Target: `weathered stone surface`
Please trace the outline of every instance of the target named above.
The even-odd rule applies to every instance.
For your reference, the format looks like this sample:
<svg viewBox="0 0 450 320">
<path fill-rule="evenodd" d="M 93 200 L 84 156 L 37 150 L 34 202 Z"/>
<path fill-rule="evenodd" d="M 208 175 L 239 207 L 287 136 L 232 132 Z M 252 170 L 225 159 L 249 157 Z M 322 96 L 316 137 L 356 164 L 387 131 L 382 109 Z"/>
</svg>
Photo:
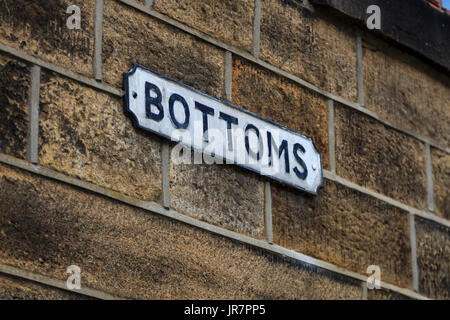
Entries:
<svg viewBox="0 0 450 320">
<path fill-rule="evenodd" d="M 0 54 L 0 152 L 24 159 L 26 155 L 28 126 L 29 119 L 28 108 L 29 108 L 28 101 L 30 86 L 30 69 L 24 64 L 6 56 Z"/>
<path fill-rule="evenodd" d="M 426 180 L 425 149 L 423 144 L 411 137 L 390 128 L 370 117 L 339 104 L 335 105 L 336 159 L 337 173 L 346 179 L 407 204 L 420 209 L 425 209 L 427 201 Z"/>
<path fill-rule="evenodd" d="M 223 164 L 175 164 L 171 162 L 170 183 L 171 206 L 179 212 L 222 227 L 258 238 L 264 238 L 264 181 L 259 175 L 231 165 Z"/>
<path fill-rule="evenodd" d="M 336 0 L 311 0 L 310 2 L 314 4 L 327 5 L 339 11 L 352 19 L 352 22 L 366 28 L 368 19 L 367 8 L 371 5 L 378 5 L 382 14 L 381 19 L 381 29 L 376 31 L 377 36 L 381 36 L 409 48 L 426 57 L 435 63 L 439 64 L 450 71 L 450 57 L 447 52 L 450 52 L 450 39 L 447 34 L 450 34 L 450 25 L 448 22 L 448 15 L 440 10 L 436 10 L 436 6 L 430 4 L 443 2 L 436 0 L 411 0 L 407 1 L 375 0 L 342 1 Z"/>
<path fill-rule="evenodd" d="M 251 51 L 253 40 L 253 32 L 254 8 L 255 0 L 249 0 L 225 1 L 215 0 L 211 1 L 205 0 L 155 0 L 152 8 L 188 25 L 206 33 L 229 44 Z"/>
<path fill-rule="evenodd" d="M 302 78 L 323 89 L 352 101 L 357 101 L 356 40 L 355 35 L 341 22 L 336 22 L 337 18 L 321 13 L 318 7 L 313 14 L 297 2 L 290 0 L 262 0 L 261 37 L 261 58 L 277 66 Z"/>
<path fill-rule="evenodd" d="M 375 289 L 371 290 L 368 290 L 367 295 L 367 299 L 370 300 L 412 300 L 412 299 L 408 297 L 392 291 L 385 289 Z"/>
<path fill-rule="evenodd" d="M 81 85 L 73 81 L 58 77 L 50 73 L 44 73 L 41 78 L 39 163 L 44 166 L 124 194 L 130 195 L 143 200 L 158 200 L 161 194 L 161 166 L 160 143 L 159 138 L 134 128 L 131 119 L 124 114 L 123 107 L 123 100 Z"/>
<path fill-rule="evenodd" d="M 130 70 L 133 63 L 138 63 L 179 81 L 217 97 L 224 97 L 224 55 L 222 51 L 172 27 L 150 17 L 116 1 L 106 0 L 105 7 L 103 45 L 103 66 L 104 76 L 106 81 L 117 86 L 122 86 L 123 78 L 123 73 Z"/>
<path fill-rule="evenodd" d="M 6 45 L 55 64 L 86 75 L 93 75 L 94 36 L 94 0 L 56 0 L 38 1 L 16 0 L 6 0 L 0 2 L 0 42 Z M 77 5 L 81 11 L 81 29 L 69 29 L 66 23 L 70 15 L 65 12 L 70 5 Z"/>
<path fill-rule="evenodd" d="M 313 138 L 315 145 L 322 154 L 322 162 L 324 167 L 328 169 L 328 130 L 327 109 L 325 101 L 312 92 L 298 85 L 293 82 L 280 77 L 266 70 L 257 67 L 250 63 L 236 57 L 233 61 L 233 68 L 232 99 L 234 104 L 298 132 L 305 134 Z"/>
<path fill-rule="evenodd" d="M 408 213 L 378 200 L 326 179 L 324 185 L 317 196 L 275 186 L 272 187 L 273 221 L 273 234 L 275 243 L 308 255 L 330 262 L 356 272 L 366 275 L 367 266 L 378 265 L 381 269 L 381 280 L 389 283 L 393 283 L 406 288 L 411 287 L 411 261 L 408 231 Z"/>
<path fill-rule="evenodd" d="M 359 283 L 334 274 L 275 256 L 268 253 L 153 214 L 47 179 L 4 166 L 0 166 L 0 247 L 0 262 L 34 272 L 51 276 L 57 279 L 66 280 L 66 267 L 75 263 L 81 268 L 83 284 L 91 288 L 130 298 L 239 299 L 360 299 L 361 287 Z"/>
<path fill-rule="evenodd" d="M 437 149 L 432 148 L 431 151 L 432 165 L 434 196 L 435 213 L 442 217 L 450 220 L 450 155 L 444 152 Z"/>
<path fill-rule="evenodd" d="M 417 258 L 419 278 L 419 292 L 429 297 L 437 299 L 450 299 L 450 229 L 444 226 L 416 217 L 416 230 L 417 252 Z"/>
<path fill-rule="evenodd" d="M 376 46 L 364 42 L 363 57 L 363 67 L 365 102 L 366 107 L 374 111 L 383 117 L 404 128 L 412 130 L 437 141 L 447 148 L 450 144 L 450 87 L 450 78 L 428 66 L 422 62 L 398 50 L 376 42 Z"/>
<path fill-rule="evenodd" d="M 88 297 L 80 295 L 79 294 L 66 291 L 38 283 L 4 275 L 0 275 L 0 300 L 93 300 Z"/>
</svg>

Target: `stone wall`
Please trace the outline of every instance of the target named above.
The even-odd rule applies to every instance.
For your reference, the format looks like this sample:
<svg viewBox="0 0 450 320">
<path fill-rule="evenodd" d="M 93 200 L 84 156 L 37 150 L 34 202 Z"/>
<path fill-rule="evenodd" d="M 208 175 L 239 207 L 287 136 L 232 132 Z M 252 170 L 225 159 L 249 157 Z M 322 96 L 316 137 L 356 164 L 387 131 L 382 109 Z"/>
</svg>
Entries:
<svg viewBox="0 0 450 320">
<path fill-rule="evenodd" d="M 425 62 L 405 48 L 388 43 L 331 10 L 294 0 L 241 0 L 237 1 L 173 0 L 50 0 L 44 1 L 8 0 L 0 2 L 0 283 L 0 299 L 83 299 L 98 298 L 177 299 L 249 299 L 450 299 L 450 78 L 447 72 Z M 136 62 L 188 85 L 312 137 L 322 155 L 325 184 L 316 197 L 283 185 L 236 166 L 224 165 L 175 165 L 169 157 L 173 143 L 135 128 L 123 109 L 123 74 Z M 65 286 L 67 266 L 81 267 L 82 289 L 72 293 Z M 81 30 L 68 30 L 66 8 L 74 3 L 81 8 Z M 380 266 L 382 289 L 367 290 L 367 268 L 371 265 Z"/>
</svg>

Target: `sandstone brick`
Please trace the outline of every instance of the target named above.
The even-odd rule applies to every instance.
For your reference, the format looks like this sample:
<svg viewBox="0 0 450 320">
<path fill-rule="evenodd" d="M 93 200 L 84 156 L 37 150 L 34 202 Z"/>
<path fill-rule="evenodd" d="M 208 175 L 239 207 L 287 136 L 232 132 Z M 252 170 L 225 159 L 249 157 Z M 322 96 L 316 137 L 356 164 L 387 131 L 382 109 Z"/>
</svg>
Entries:
<svg viewBox="0 0 450 320">
<path fill-rule="evenodd" d="M 438 299 L 450 299 L 450 229 L 444 226 L 422 219 L 416 217 L 416 230 L 417 252 L 417 258 L 419 278 L 419 292 L 431 298 Z"/>
<path fill-rule="evenodd" d="M 117 86 L 122 86 L 123 73 L 129 71 L 133 63 L 139 63 L 154 70 L 181 82 L 220 98 L 224 96 L 224 53 L 220 50 L 174 28 L 122 4 L 116 1 L 106 0 L 105 4 L 103 46 L 103 66 L 104 76 L 106 81 Z"/>
<path fill-rule="evenodd" d="M 357 299 L 361 297 L 360 283 L 300 263 L 296 263 L 268 253 L 181 223 L 134 208 L 60 183 L 4 166 L 0 166 L 0 242 L 2 249 L 0 253 L 0 262 L 59 279 L 66 279 L 65 271 L 68 265 L 77 264 L 81 269 L 82 285 L 129 298 L 228 299 L 234 298 L 285 299 Z"/>
<path fill-rule="evenodd" d="M 4 275 L 0 275 L 0 300 L 93 300 L 88 297 L 80 295 L 79 294 L 66 291 L 38 283 Z"/>
<path fill-rule="evenodd" d="M 275 243 L 280 245 L 323 260 L 365 275 L 368 265 L 378 265 L 381 269 L 381 280 L 404 287 L 411 287 L 411 260 L 408 230 L 408 213 L 376 199 L 326 179 L 324 188 L 315 196 L 276 186 L 272 186 L 273 222 L 273 234 Z"/>
<path fill-rule="evenodd" d="M 444 146 L 449 146 L 450 138 L 450 91 L 450 78 L 428 66 L 419 60 L 397 50 L 377 43 L 376 46 L 365 43 L 363 51 L 363 69 L 365 100 L 365 104 L 367 108 L 374 111 L 383 117 L 402 127 L 419 133 L 435 140 Z"/>
<path fill-rule="evenodd" d="M 205 0 L 155 0 L 153 8 L 158 11 L 186 24 L 210 35 L 229 44 L 251 51 L 253 40 L 253 24 L 255 8 L 254 9 L 255 0 L 249 0 L 225 1 L 215 0 L 211 1 Z"/>
<path fill-rule="evenodd" d="M 412 299 L 408 297 L 392 291 L 385 289 L 374 289 L 372 290 L 368 290 L 367 299 L 370 300 L 412 300 Z"/>
<path fill-rule="evenodd" d="M 328 169 L 328 130 L 327 109 L 325 101 L 312 92 L 294 83 L 266 70 L 257 67 L 250 63 L 236 57 L 233 61 L 233 69 L 232 98 L 234 104 L 296 131 L 312 137 L 316 146 L 322 155 L 322 162 L 324 167 Z"/>
<path fill-rule="evenodd" d="M 432 168 L 433 178 L 434 196 L 434 200 L 435 210 L 436 214 L 446 219 L 450 219 L 450 155 L 444 152 L 437 149 L 431 148 Z"/>
<path fill-rule="evenodd" d="M 368 116 L 338 104 L 335 110 L 336 152 L 336 165 L 338 175 L 358 184 L 395 199 L 401 202 L 420 209 L 425 209 L 427 201 L 426 180 L 425 149 L 423 144 L 413 138 L 388 127 Z"/>
<path fill-rule="evenodd" d="M 297 2 L 290 0 L 262 0 L 261 35 L 261 58 L 272 64 L 296 75 L 327 91 L 352 101 L 357 101 L 356 42 L 354 33 L 340 21 L 336 23 L 336 18 L 322 13 L 319 7 L 315 7 L 315 14 L 304 8 Z"/>
<path fill-rule="evenodd" d="M 30 87 L 30 72 L 29 67 L 24 64 L 6 56 L 0 54 L 0 152 L 24 159 L 26 157 L 27 137 L 29 119 L 28 108 L 28 99 Z"/>
<path fill-rule="evenodd" d="M 133 128 L 132 121 L 123 111 L 123 100 L 81 85 L 76 82 L 62 78 L 50 73 L 44 73 L 41 78 L 39 163 L 44 166 L 104 187 L 145 200 L 158 200 L 161 194 L 161 167 L 160 140 L 155 136 Z"/>
<path fill-rule="evenodd" d="M 264 238 L 264 180 L 256 174 L 246 171 L 235 166 L 224 164 L 203 165 L 195 164 L 177 164 L 171 163 L 170 184 L 171 206 L 177 211 L 190 216 L 231 230 L 258 238 Z"/>
<path fill-rule="evenodd" d="M 53 0 L 41 1 L 15 0 L 5 0 L 0 3 L 0 42 L 8 46 L 58 65 L 86 75 L 93 75 L 94 36 L 94 0 Z M 77 5 L 81 10 L 81 29 L 68 29 L 66 22 L 70 15 L 65 12 L 70 5 Z"/>
</svg>

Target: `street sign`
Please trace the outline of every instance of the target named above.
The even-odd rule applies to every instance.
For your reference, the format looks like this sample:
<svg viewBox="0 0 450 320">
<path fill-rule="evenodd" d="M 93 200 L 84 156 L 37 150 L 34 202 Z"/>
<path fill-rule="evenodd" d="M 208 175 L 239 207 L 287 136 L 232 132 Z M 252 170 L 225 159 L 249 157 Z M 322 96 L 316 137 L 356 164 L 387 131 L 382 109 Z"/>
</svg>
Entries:
<svg viewBox="0 0 450 320">
<path fill-rule="evenodd" d="M 185 157 L 192 148 L 201 154 L 203 163 L 234 164 L 315 195 L 323 182 L 321 155 L 316 148 L 311 138 L 257 115 L 164 76 L 145 67 L 135 64 L 132 70 L 124 74 L 125 96 L 125 109 L 132 116 L 135 126 L 179 143 L 172 149 L 172 161 L 176 163 L 192 161 L 192 157 Z"/>
</svg>

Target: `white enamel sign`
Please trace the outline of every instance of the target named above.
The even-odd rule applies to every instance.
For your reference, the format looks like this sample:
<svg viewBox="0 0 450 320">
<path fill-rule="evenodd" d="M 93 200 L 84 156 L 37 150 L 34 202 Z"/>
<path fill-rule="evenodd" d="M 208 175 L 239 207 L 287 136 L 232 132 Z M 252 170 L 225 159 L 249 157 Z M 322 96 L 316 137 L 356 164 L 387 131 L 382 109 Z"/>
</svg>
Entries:
<svg viewBox="0 0 450 320">
<path fill-rule="evenodd" d="M 203 163 L 234 164 L 315 195 L 323 183 L 321 157 L 311 138 L 278 124 L 173 80 L 142 66 L 135 64 L 132 70 L 125 74 L 125 108 L 133 118 L 135 126 L 180 143 L 172 151 L 172 161 L 178 164 L 176 157 L 181 158 L 185 151 L 193 149 L 203 154 Z"/>
</svg>

